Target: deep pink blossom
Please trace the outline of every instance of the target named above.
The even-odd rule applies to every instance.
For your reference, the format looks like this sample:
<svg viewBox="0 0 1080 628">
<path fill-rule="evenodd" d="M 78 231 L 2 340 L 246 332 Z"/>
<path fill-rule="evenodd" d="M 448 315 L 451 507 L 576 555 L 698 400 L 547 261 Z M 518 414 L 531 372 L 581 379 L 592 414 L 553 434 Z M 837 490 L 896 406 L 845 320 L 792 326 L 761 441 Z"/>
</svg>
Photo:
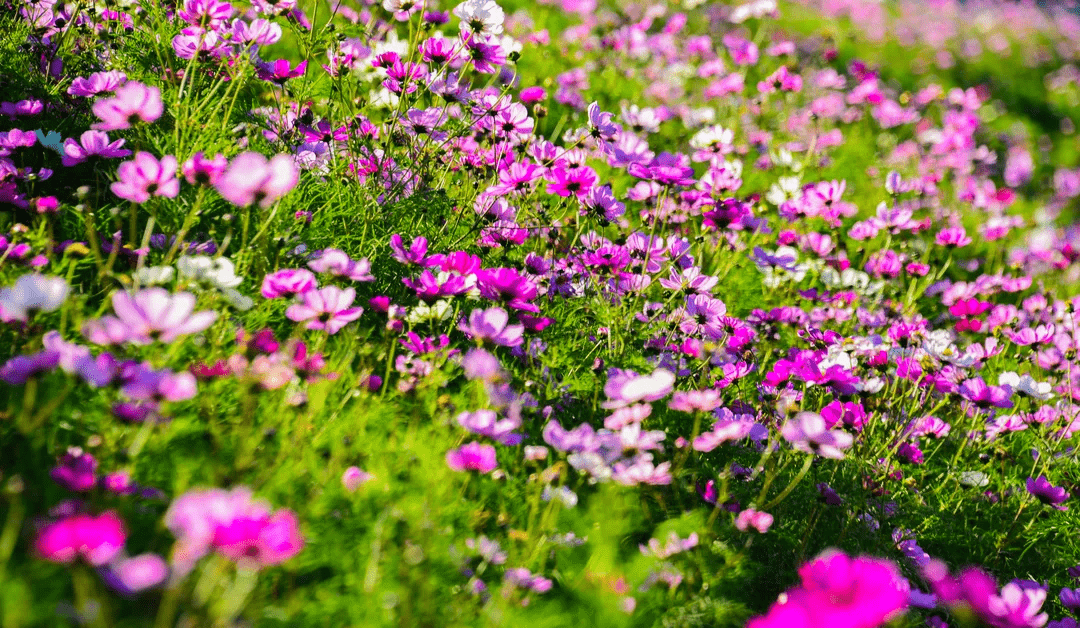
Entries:
<svg viewBox="0 0 1080 628">
<path fill-rule="evenodd" d="M 868 557 L 851 557 L 837 550 L 829 550 L 799 569 L 801 584 L 783 594 L 780 600 L 772 605 L 765 616 L 752 619 L 746 628 L 816 628 L 820 626 L 851 628 L 876 628 L 901 615 L 908 606 L 909 584 L 892 562 Z"/>
<path fill-rule="evenodd" d="M 483 473 L 489 473 L 497 467 L 496 452 L 494 446 L 471 442 L 457 449 L 449 451 L 446 456 L 447 465 L 454 471 L 474 470 Z"/>
<path fill-rule="evenodd" d="M 91 565 L 100 566 L 109 562 L 121 551 L 126 537 L 126 533 L 123 522 L 115 512 L 109 511 L 97 516 L 82 514 L 73 515 L 45 525 L 40 531 L 35 542 L 35 549 L 41 557 L 52 562 L 69 563 L 81 558 Z"/>
</svg>

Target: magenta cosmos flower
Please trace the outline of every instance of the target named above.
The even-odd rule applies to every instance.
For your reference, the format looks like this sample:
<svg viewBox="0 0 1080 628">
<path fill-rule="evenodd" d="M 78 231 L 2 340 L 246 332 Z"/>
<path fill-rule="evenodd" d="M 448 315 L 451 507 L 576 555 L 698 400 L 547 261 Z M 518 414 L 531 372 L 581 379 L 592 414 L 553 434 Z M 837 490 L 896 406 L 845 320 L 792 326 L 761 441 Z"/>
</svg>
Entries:
<svg viewBox="0 0 1080 628">
<path fill-rule="evenodd" d="M 329 334 L 334 334 L 347 324 L 359 318 L 363 311 L 362 307 L 350 307 L 355 299 L 355 290 L 351 288 L 343 289 L 332 286 L 308 291 L 300 295 L 301 303 L 290 306 L 286 311 L 286 317 L 295 322 L 308 321 L 305 328 L 315 330 L 324 330 Z"/>
<path fill-rule="evenodd" d="M 299 171 L 292 157 L 284 154 L 278 155 L 268 160 L 263 155 L 253 152 L 246 152 L 236 157 L 222 175 L 214 182 L 214 186 L 225 199 L 238 206 L 245 207 L 257 204 L 261 207 L 268 207 L 283 196 L 298 184 Z"/>
<path fill-rule="evenodd" d="M 118 180 L 109 187 L 113 193 L 122 198 L 137 203 L 146 202 L 152 196 L 162 196 L 175 199 L 179 192 L 179 181 L 176 177 L 177 161 L 173 156 L 163 156 L 160 161 L 150 154 L 145 152 L 138 152 L 133 160 L 123 162 L 117 170 Z"/>
<path fill-rule="evenodd" d="M 474 470 L 483 473 L 489 473 L 497 467 L 496 452 L 493 446 L 471 442 L 457 449 L 449 451 L 446 456 L 447 465 L 454 471 Z"/>
<path fill-rule="evenodd" d="M 130 342 L 134 344 L 150 344 L 155 339 L 168 343 L 184 335 L 198 333 L 208 328 L 217 319 L 217 313 L 210 311 L 194 312 L 196 298 L 192 293 L 182 292 L 174 295 L 162 288 L 153 287 L 145 289 L 133 294 L 126 292 L 118 292 L 113 295 L 112 302 L 116 317 L 108 316 L 87 322 L 82 333 L 92 342 L 103 345 Z"/>
<path fill-rule="evenodd" d="M 306 269 L 283 269 L 265 276 L 261 288 L 261 294 L 268 299 L 272 299 L 287 295 L 300 294 L 313 290 L 317 287 L 317 280 L 313 273 Z"/>
<path fill-rule="evenodd" d="M 117 89 L 113 97 L 100 99 L 93 104 L 92 111 L 102 121 L 92 126 L 97 130 L 106 131 L 126 129 L 141 121 L 146 122 L 154 122 L 162 115 L 163 106 L 159 89 L 133 81 L 129 81 Z"/>
<path fill-rule="evenodd" d="M 868 557 L 851 557 L 836 550 L 828 550 L 816 559 L 802 566 L 799 571 L 801 584 L 782 595 L 780 601 L 774 603 L 765 616 L 752 619 L 746 628 L 812 628 L 820 626 L 834 626 L 848 628 L 876 628 L 901 615 L 908 605 L 909 584 L 892 562 Z"/>
<path fill-rule="evenodd" d="M 115 512 L 110 511 L 97 516 L 82 514 L 73 515 L 48 524 L 41 529 L 35 543 L 36 552 L 46 560 L 59 563 L 71 563 L 80 557 L 93 566 L 101 566 L 112 560 L 122 549 L 126 536 L 123 522 Z"/>
</svg>

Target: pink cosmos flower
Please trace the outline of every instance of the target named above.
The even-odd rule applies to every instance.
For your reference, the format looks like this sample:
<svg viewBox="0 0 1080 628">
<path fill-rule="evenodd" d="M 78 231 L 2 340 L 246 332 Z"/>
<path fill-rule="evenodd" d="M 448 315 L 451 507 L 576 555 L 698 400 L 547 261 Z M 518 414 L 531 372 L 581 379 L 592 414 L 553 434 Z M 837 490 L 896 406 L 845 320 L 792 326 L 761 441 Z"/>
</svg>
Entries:
<svg viewBox="0 0 1080 628">
<path fill-rule="evenodd" d="M 497 467 L 496 452 L 493 446 L 481 444 L 476 442 L 471 442 L 455 450 L 449 451 L 446 456 L 447 465 L 454 471 L 474 470 L 483 473 L 489 473 Z"/>
<path fill-rule="evenodd" d="M 470 315 L 467 322 L 462 321 L 457 328 L 471 337 L 482 342 L 489 342 L 500 346 L 515 347 L 522 344 L 524 327 L 520 325 L 509 324 L 509 316 L 505 309 L 494 307 L 486 310 L 474 309 Z"/>
<path fill-rule="evenodd" d="M 199 489 L 188 492 L 174 500 L 165 516 L 165 524 L 178 539 L 173 555 L 174 568 L 181 574 L 189 572 L 198 560 L 211 551 L 215 551 L 234 561 L 247 563 L 259 567 L 276 565 L 296 555 L 302 548 L 304 543 L 295 514 L 285 508 L 272 513 L 268 503 L 253 498 L 251 491 L 244 486 L 228 491 L 217 489 Z"/>
<path fill-rule="evenodd" d="M 317 281 L 313 273 L 306 269 L 283 269 L 265 276 L 261 288 L 261 295 L 268 299 L 272 299 L 287 295 L 301 294 L 317 288 Z"/>
<path fill-rule="evenodd" d="M 355 492 L 364 484 L 375 477 L 355 466 L 350 466 L 344 472 L 342 478 L 342 483 L 345 489 L 350 492 Z"/>
<path fill-rule="evenodd" d="M 167 578 L 169 571 L 168 566 L 164 559 L 155 554 L 148 553 L 133 557 L 114 560 L 102 574 L 104 581 L 123 595 L 130 595 L 162 584 Z"/>
<path fill-rule="evenodd" d="M 211 158 L 205 156 L 201 151 L 196 153 L 182 164 L 180 170 L 187 182 L 193 185 L 214 185 L 228 166 L 228 160 L 220 152 Z"/>
<path fill-rule="evenodd" d="M 798 450 L 816 454 L 827 458 L 840 459 L 844 457 L 843 449 L 850 447 L 853 442 L 853 438 L 850 434 L 837 430 L 827 430 L 825 419 L 819 414 L 811 412 L 800 412 L 793 418 L 785 422 L 781 429 L 782 436 L 791 443 L 794 448 Z"/>
<path fill-rule="evenodd" d="M 265 209 L 282 197 L 297 185 L 299 178 L 299 171 L 292 157 L 284 154 L 278 155 L 268 160 L 263 155 L 253 152 L 246 152 L 234 158 L 228 168 L 213 185 L 223 197 L 235 205 L 243 207 L 257 204 Z"/>
<path fill-rule="evenodd" d="M 76 77 L 66 92 L 70 95 L 84 97 L 93 96 L 102 93 L 113 92 L 128 79 L 125 73 L 118 71 L 92 73 L 89 77 Z"/>
<path fill-rule="evenodd" d="M 90 130 L 83 133 L 78 141 L 73 138 L 64 139 L 63 148 L 62 165 L 66 167 L 74 166 L 84 162 L 91 157 L 114 158 L 125 157 L 131 155 L 131 151 L 121 147 L 125 144 L 125 139 L 110 140 L 106 132 Z"/>
<path fill-rule="evenodd" d="M 739 531 L 744 532 L 751 528 L 755 529 L 759 533 L 763 534 L 767 532 L 771 526 L 774 520 L 773 516 L 769 513 L 757 511 L 753 508 L 748 508 L 739 512 L 735 519 L 735 526 Z"/>
<path fill-rule="evenodd" d="M 651 374 L 646 376 L 638 375 L 632 372 L 615 370 L 609 377 L 604 389 L 605 394 L 609 400 L 602 405 L 607 409 L 615 409 L 642 401 L 656 401 L 670 394 L 676 377 L 672 372 L 665 369 L 658 369 Z"/>
<path fill-rule="evenodd" d="M 97 516 L 77 514 L 46 525 L 41 529 L 35 542 L 35 548 L 38 554 L 46 560 L 59 563 L 70 563 L 80 557 L 93 566 L 101 566 L 112 560 L 122 549 L 126 536 L 123 522 L 113 510 Z"/>
<path fill-rule="evenodd" d="M 343 289 L 332 286 L 316 290 L 310 290 L 300 295 L 301 303 L 290 306 L 286 311 L 286 317 L 295 322 L 308 321 L 305 328 L 313 330 L 323 330 L 332 335 L 349 323 L 357 319 L 363 312 L 363 307 L 350 307 L 355 298 L 355 290 L 351 288 Z"/>
<path fill-rule="evenodd" d="M 97 130 L 106 131 L 126 129 L 140 121 L 153 122 L 162 116 L 163 106 L 159 89 L 134 81 L 129 81 L 117 89 L 114 97 L 100 99 L 93 104 L 92 111 L 101 121 L 91 127 Z"/>
<path fill-rule="evenodd" d="M 922 569 L 924 577 L 930 582 L 933 592 L 949 607 L 970 609 L 984 624 L 998 628 L 1038 628 L 1045 625 L 1048 619 L 1047 613 L 1040 611 L 1046 599 L 1046 589 L 1041 587 L 1025 588 L 1013 582 L 1007 584 L 999 590 L 993 577 L 977 567 L 966 568 L 957 575 L 952 576 L 944 562 L 933 558 Z"/>
<path fill-rule="evenodd" d="M 154 287 L 144 289 L 133 294 L 123 291 L 115 293 L 112 299 L 113 307 L 116 317 L 108 316 L 89 321 L 83 328 L 83 334 L 92 342 L 105 345 L 127 342 L 143 345 L 152 343 L 154 338 L 168 344 L 181 336 L 201 332 L 208 328 L 217 318 L 217 313 L 211 311 L 193 312 L 196 301 L 194 294 L 183 292 L 173 295 L 163 288 Z"/>
<path fill-rule="evenodd" d="M 138 152 L 133 160 L 122 162 L 117 171 L 119 181 L 111 184 L 110 189 L 117 196 L 136 203 L 146 202 L 152 196 L 162 196 L 175 199 L 179 192 L 179 181 L 176 177 L 177 161 L 173 156 L 167 155 L 158 160 L 151 154 L 144 152 Z"/>
<path fill-rule="evenodd" d="M 698 436 L 693 440 L 692 445 L 696 451 L 709 452 L 726 442 L 740 440 L 750 435 L 756 423 L 750 421 L 730 420 L 715 421 L 711 430 Z"/>
<path fill-rule="evenodd" d="M 375 279 L 371 274 L 371 263 L 365 258 L 357 260 L 353 260 L 344 252 L 338 249 L 331 248 L 323 251 L 319 256 L 308 263 L 308 267 L 316 272 L 325 273 L 346 277 L 353 281 L 362 282 L 369 282 Z"/>
<path fill-rule="evenodd" d="M 97 462 L 94 457 L 78 448 L 71 448 L 66 454 L 59 459 L 57 466 L 50 471 L 50 475 L 55 482 L 66 489 L 76 492 L 86 492 L 93 488 L 98 480 L 95 474 Z"/>
</svg>

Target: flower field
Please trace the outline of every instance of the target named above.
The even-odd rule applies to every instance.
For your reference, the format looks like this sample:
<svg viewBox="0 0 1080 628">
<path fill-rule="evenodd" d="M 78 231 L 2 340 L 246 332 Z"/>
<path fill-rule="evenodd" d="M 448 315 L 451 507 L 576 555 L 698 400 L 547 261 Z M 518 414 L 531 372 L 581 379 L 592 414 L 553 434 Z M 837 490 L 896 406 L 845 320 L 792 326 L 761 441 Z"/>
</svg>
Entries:
<svg viewBox="0 0 1080 628">
<path fill-rule="evenodd" d="M 1080 222 L 1080 14 L 1069 3 L 835 0 L 780 1 L 449 0 L 0 0 L 0 626 L 146 627 L 415 626 L 870 628 L 881 626 L 1076 628 L 1080 610 Z"/>
</svg>

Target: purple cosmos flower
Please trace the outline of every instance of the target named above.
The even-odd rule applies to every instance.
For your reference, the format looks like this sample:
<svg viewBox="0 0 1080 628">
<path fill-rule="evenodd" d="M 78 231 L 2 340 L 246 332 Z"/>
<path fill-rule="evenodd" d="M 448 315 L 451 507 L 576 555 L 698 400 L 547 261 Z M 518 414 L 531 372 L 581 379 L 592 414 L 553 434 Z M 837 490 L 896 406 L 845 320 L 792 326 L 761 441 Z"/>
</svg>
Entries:
<svg viewBox="0 0 1080 628">
<path fill-rule="evenodd" d="M 1029 477 L 1026 482 L 1027 491 L 1038 499 L 1042 504 L 1050 505 L 1059 510 L 1065 511 L 1069 507 L 1060 505 L 1071 496 L 1064 488 L 1053 486 L 1045 476 L 1040 476 L 1036 479 Z"/>
<path fill-rule="evenodd" d="M 356 297 L 354 288 L 342 289 L 332 286 L 316 290 L 310 290 L 300 295 L 301 303 L 290 306 L 286 311 L 286 317 L 295 322 L 307 321 L 305 328 L 313 330 L 323 330 L 332 335 L 336 333 L 347 324 L 359 318 L 363 311 L 362 307 L 350 307 Z"/>
<path fill-rule="evenodd" d="M 655 181 L 662 185 L 685 186 L 692 185 L 695 181 L 693 177 L 694 173 L 692 168 L 689 164 L 689 160 L 682 155 L 675 155 L 665 152 L 653 158 L 649 164 L 635 163 L 630 164 L 627 170 L 629 174 L 641 179 Z"/>
<path fill-rule="evenodd" d="M 473 348 L 462 359 L 462 364 L 466 377 L 471 380 L 480 379 L 486 381 L 505 379 L 506 375 L 497 357 L 480 348 Z"/>
<path fill-rule="evenodd" d="M 594 170 L 586 166 L 576 168 L 554 167 L 548 172 L 548 177 L 551 182 L 547 189 L 549 193 L 564 197 L 568 197 L 572 195 L 582 198 L 586 197 L 599 181 L 599 177 Z"/>
<path fill-rule="evenodd" d="M 750 435 L 756 426 L 760 426 L 756 422 L 737 420 L 723 420 L 715 422 L 711 430 L 698 436 L 693 440 L 692 445 L 695 451 L 710 452 L 726 442 L 740 440 Z"/>
<path fill-rule="evenodd" d="M 821 498 L 827 505 L 834 506 L 839 506 L 843 504 L 843 498 L 832 488 L 826 483 L 820 483 L 815 486 L 819 492 Z"/>
<path fill-rule="evenodd" d="M 942 602 L 951 607 L 966 607 L 990 626 L 1006 626 L 1010 628 L 1036 628 L 1045 625 L 1048 617 L 1046 613 L 1039 613 L 1046 598 L 1047 590 L 1041 587 L 1025 588 L 1014 582 L 1005 585 L 999 592 L 994 578 L 980 569 L 973 567 L 965 569 L 957 576 L 951 576 L 946 565 L 941 560 L 931 559 L 922 569 L 924 577 L 929 581 L 934 592 Z"/>
<path fill-rule="evenodd" d="M 1076 589 L 1062 588 L 1059 594 L 1059 598 L 1063 606 L 1065 606 L 1070 612 L 1075 614 L 1080 612 L 1080 589 Z"/>
<path fill-rule="evenodd" d="M 163 110 L 160 89 L 134 81 L 129 81 L 117 89 L 114 97 L 100 99 L 93 104 L 92 111 L 101 121 L 91 127 L 97 130 L 106 131 L 126 129 L 141 121 L 146 122 L 155 122 L 162 114 Z"/>
<path fill-rule="evenodd" d="M 515 347 L 521 345 L 523 338 L 524 326 L 509 324 L 509 314 L 502 308 L 494 307 L 486 310 L 474 309 L 470 315 L 467 324 L 464 320 L 459 324 L 458 328 L 471 337 L 482 342 L 489 342 L 500 346 Z"/>
<path fill-rule="evenodd" d="M 604 389 L 605 394 L 609 400 L 602 405 L 608 409 L 615 409 L 643 401 L 656 401 L 670 394 L 675 380 L 675 375 L 670 371 L 661 368 L 646 376 L 639 375 L 631 371 L 612 369 Z"/>
<path fill-rule="evenodd" d="M 504 577 L 504 582 L 514 587 L 526 589 L 538 593 L 547 593 L 553 586 L 553 582 L 549 579 L 533 574 L 526 568 L 516 568 L 506 570 Z"/>
<path fill-rule="evenodd" d="M 308 263 L 308 267 L 315 272 L 332 274 L 346 277 L 353 281 L 362 282 L 369 282 L 375 279 L 370 273 L 371 263 L 366 259 L 353 260 L 341 250 L 331 248 L 323 251 L 314 259 Z"/>
<path fill-rule="evenodd" d="M 55 352 L 46 350 L 34 354 L 14 356 L 0 367 L 0 380 L 12 385 L 24 384 L 29 378 L 42 372 L 50 371 L 57 366 L 60 356 Z"/>
<path fill-rule="evenodd" d="M 194 375 L 187 371 L 173 372 L 166 369 L 156 370 L 148 363 L 136 364 L 128 362 L 120 370 L 119 377 L 122 381 L 121 392 L 130 399 L 136 401 L 180 401 L 193 398 L 198 390 Z"/>
<path fill-rule="evenodd" d="M 481 444 L 476 442 L 471 442 L 457 449 L 449 451 L 446 455 L 447 464 L 454 471 L 474 470 L 483 473 L 489 473 L 497 467 L 496 452 L 493 446 Z"/>
<path fill-rule="evenodd" d="M 194 312 L 196 298 L 192 293 L 183 292 L 173 295 L 163 288 L 151 287 L 132 294 L 125 291 L 114 293 L 112 303 L 116 317 L 107 316 L 87 322 L 83 330 L 83 335 L 96 344 L 116 344 L 127 342 L 144 345 L 152 343 L 156 339 L 167 344 L 181 336 L 201 332 L 208 328 L 217 318 L 217 313 L 210 311 Z"/>
<path fill-rule="evenodd" d="M 465 53 L 476 71 L 483 74 L 494 74 L 498 68 L 506 63 L 506 54 L 495 39 L 484 41 L 481 36 L 469 34 L 462 39 L 465 46 Z"/>
<path fill-rule="evenodd" d="M 402 264 L 411 265 L 423 265 L 426 260 L 428 241 L 425 237 L 421 236 L 414 238 L 410 245 L 406 248 L 400 235 L 398 234 L 393 234 L 390 239 L 390 245 L 393 252 L 393 258 Z"/>
<path fill-rule="evenodd" d="M 223 197 L 235 205 L 245 207 L 257 204 L 264 208 L 268 207 L 295 187 L 299 180 L 299 171 L 292 157 L 284 154 L 278 155 L 269 160 L 261 154 L 253 152 L 246 152 L 234 158 L 229 166 L 213 185 Z"/>
<path fill-rule="evenodd" d="M 78 141 L 73 138 L 69 138 L 64 141 L 63 150 L 62 165 L 66 167 L 74 166 L 84 162 L 91 157 L 114 158 L 130 156 L 132 151 L 122 148 L 126 140 L 122 139 L 110 141 L 108 134 L 103 131 L 90 130 L 83 133 Z"/>
<path fill-rule="evenodd" d="M 473 412 L 462 412 L 455 418 L 459 425 L 472 433 L 490 438 L 504 445 L 515 445 L 521 442 L 523 435 L 512 432 L 521 426 L 521 419 L 510 418 L 500 419 L 494 410 L 481 409 Z"/>
<path fill-rule="evenodd" d="M 619 126 L 612 121 L 614 114 L 609 112 L 605 112 L 601 111 L 598 102 L 593 102 L 587 107 L 588 123 L 588 129 L 589 135 L 595 139 L 605 141 L 613 141 L 620 130 Z"/>
<path fill-rule="evenodd" d="M 70 448 L 59 460 L 57 466 L 50 471 L 50 475 L 55 482 L 64 488 L 74 492 L 85 492 L 91 490 L 95 485 L 97 481 L 95 473 L 98 464 L 94 457 L 78 448 Z"/>
</svg>

